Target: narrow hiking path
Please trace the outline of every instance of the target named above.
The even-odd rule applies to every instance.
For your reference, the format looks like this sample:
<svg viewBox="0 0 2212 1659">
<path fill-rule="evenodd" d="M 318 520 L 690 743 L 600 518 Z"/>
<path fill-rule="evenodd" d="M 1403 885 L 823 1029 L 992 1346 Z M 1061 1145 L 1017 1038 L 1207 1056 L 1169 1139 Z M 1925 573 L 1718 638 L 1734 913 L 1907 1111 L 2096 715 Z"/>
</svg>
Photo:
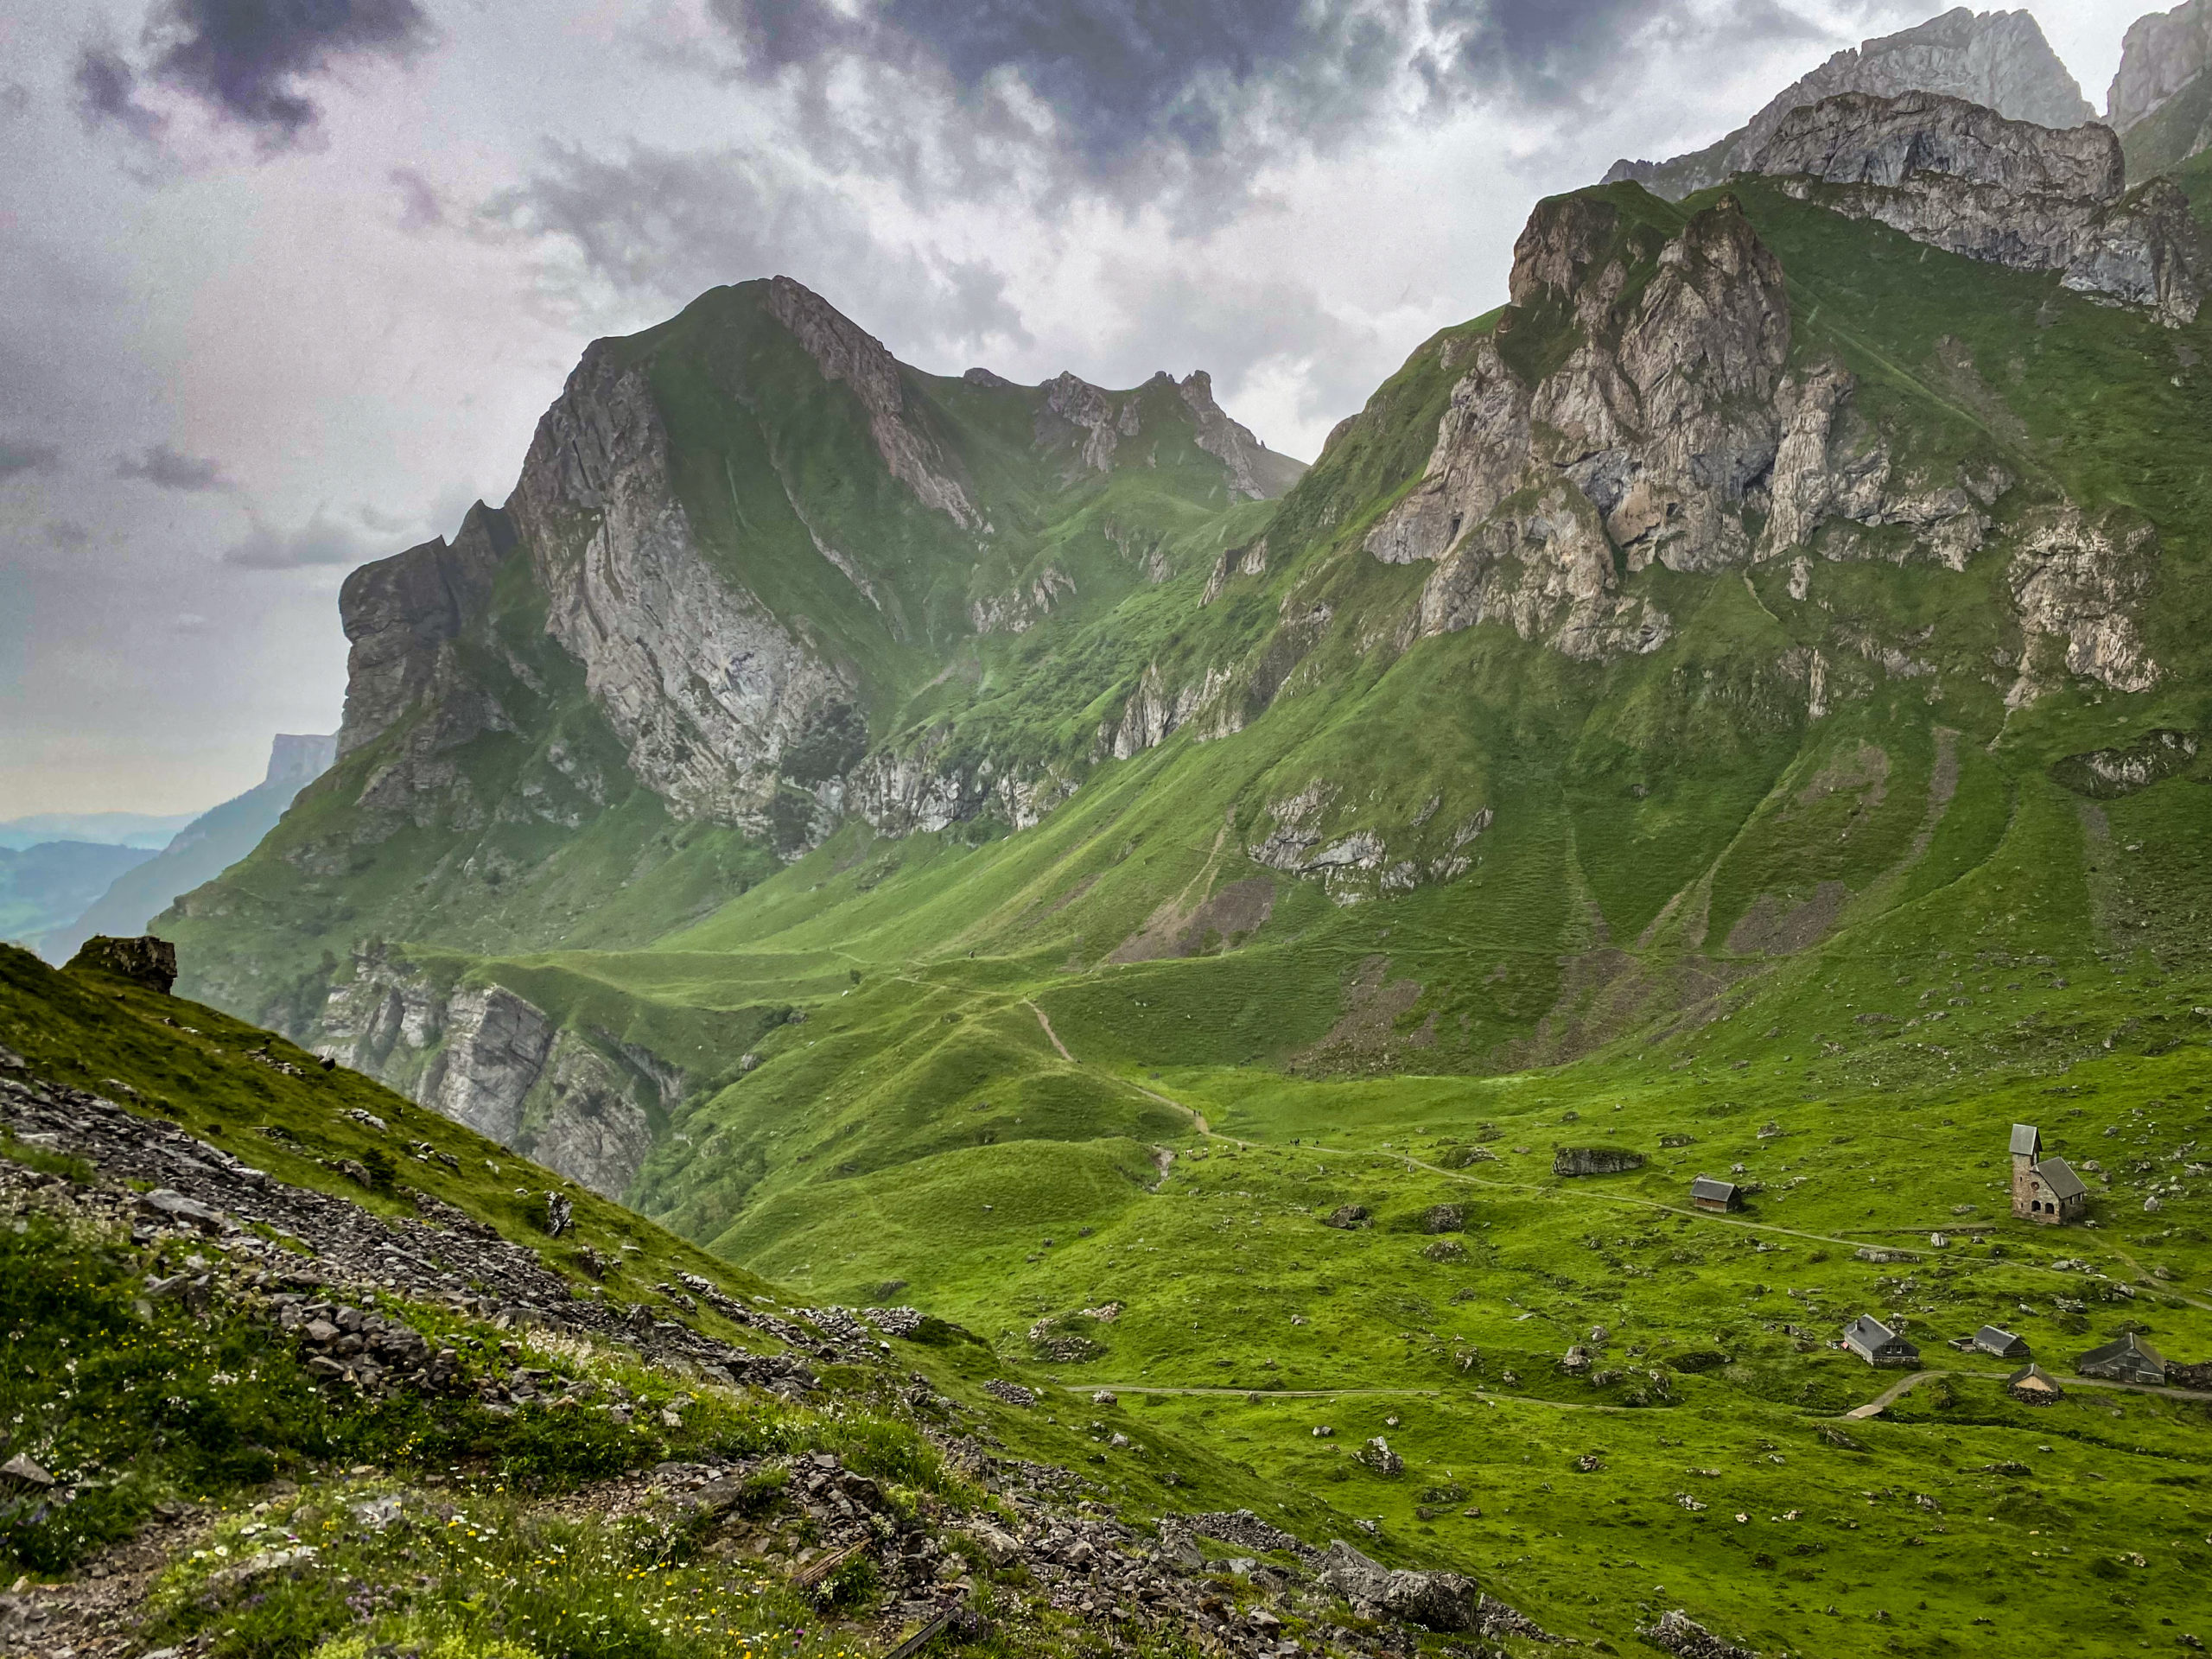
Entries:
<svg viewBox="0 0 2212 1659">
<path fill-rule="evenodd" d="M 1025 997 L 1022 1001 L 1032 1010 L 1045 1034 L 1063 1059 L 1072 1065 L 1079 1065 L 1056 1032 L 1045 1011 L 1033 1001 Z"/>
<path fill-rule="evenodd" d="M 1937 1376 L 1955 1374 L 1941 1370 L 1924 1370 L 1913 1373 L 1899 1380 L 1872 1401 L 1850 1409 L 1840 1414 L 1845 1421 L 1861 1421 L 1875 1417 L 1904 1395 L 1923 1382 Z M 1967 1373 L 1955 1373 L 1961 1375 L 1974 1375 Z"/>
</svg>

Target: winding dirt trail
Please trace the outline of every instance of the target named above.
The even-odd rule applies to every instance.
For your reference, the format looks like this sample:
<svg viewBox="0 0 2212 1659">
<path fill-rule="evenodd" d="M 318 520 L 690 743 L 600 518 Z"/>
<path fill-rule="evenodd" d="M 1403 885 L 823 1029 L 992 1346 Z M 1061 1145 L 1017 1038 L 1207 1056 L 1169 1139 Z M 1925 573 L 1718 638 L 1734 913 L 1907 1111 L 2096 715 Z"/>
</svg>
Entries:
<svg viewBox="0 0 2212 1659">
<path fill-rule="evenodd" d="M 1057 1033 L 1045 1011 L 1031 999 L 1023 998 L 1024 1004 L 1031 1008 L 1045 1034 L 1063 1059 L 1072 1065 L 1080 1065 Z"/>
</svg>

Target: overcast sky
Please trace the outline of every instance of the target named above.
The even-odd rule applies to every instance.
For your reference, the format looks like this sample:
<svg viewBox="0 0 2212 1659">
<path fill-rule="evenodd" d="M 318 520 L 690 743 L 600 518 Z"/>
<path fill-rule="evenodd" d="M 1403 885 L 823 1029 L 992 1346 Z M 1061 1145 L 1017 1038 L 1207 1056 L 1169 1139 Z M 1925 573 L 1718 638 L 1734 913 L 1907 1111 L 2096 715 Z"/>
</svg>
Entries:
<svg viewBox="0 0 2212 1659">
<path fill-rule="evenodd" d="M 195 810 L 257 782 L 272 733 L 335 729 L 345 671 L 335 592 L 352 566 L 454 529 L 470 500 L 505 499 L 537 418 L 589 339 L 656 322 L 707 286 L 785 272 L 813 287 L 915 365 L 951 373 L 978 362 L 1028 383 L 1065 369 L 1112 387 L 1207 367 L 1225 404 L 1273 446 L 1305 457 L 1428 332 L 1501 302 L 1512 242 L 1535 198 L 1593 181 L 1618 155 L 1664 156 L 1710 142 L 1837 48 L 1916 22 L 1938 8 L 1872 0 L 546 0 L 523 7 L 468 0 L 0 0 L 0 818 L 59 810 Z M 2101 108 L 2133 3 L 2040 0 L 2030 9 Z"/>
</svg>

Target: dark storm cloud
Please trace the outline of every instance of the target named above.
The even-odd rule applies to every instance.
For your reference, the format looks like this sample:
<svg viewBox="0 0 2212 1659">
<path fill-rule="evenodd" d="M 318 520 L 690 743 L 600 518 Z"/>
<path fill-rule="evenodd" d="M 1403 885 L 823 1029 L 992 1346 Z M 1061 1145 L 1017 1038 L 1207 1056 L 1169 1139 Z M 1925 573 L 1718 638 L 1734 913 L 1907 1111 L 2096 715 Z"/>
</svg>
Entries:
<svg viewBox="0 0 2212 1659">
<path fill-rule="evenodd" d="M 1086 173 L 1116 175 L 1146 151 L 1164 147 L 1199 162 L 1222 156 L 1257 113 L 1313 141 L 1359 123 L 1371 111 L 1404 65 L 1419 14 L 1417 0 L 891 0 L 852 16 L 819 0 L 712 0 L 753 73 L 763 77 L 859 59 L 906 71 L 920 86 L 939 79 L 971 117 L 992 118 L 1000 81 L 1010 74 L 1052 113 L 1059 149 Z"/>
<path fill-rule="evenodd" d="M 148 15 L 142 38 L 143 60 L 136 65 L 111 47 L 90 46 L 79 57 L 75 76 L 79 107 L 89 121 L 118 123 L 143 139 L 157 136 L 162 122 L 137 97 L 141 83 L 154 83 L 190 99 L 221 119 L 252 129 L 271 149 L 292 144 L 315 126 L 321 111 L 306 92 L 308 84 L 352 64 L 369 60 L 405 61 L 431 44 L 430 20 L 413 0 L 161 0 Z"/>
<path fill-rule="evenodd" d="M 80 55 L 73 77 L 79 111 L 89 125 L 109 124 L 119 126 L 138 140 L 149 143 L 157 138 L 164 124 L 159 116 L 137 100 L 137 74 L 130 63 L 112 47 L 97 46 L 86 48 Z"/>
<path fill-rule="evenodd" d="M 840 195 L 803 180 L 772 157 L 741 152 L 677 152 L 633 143 L 614 159 L 572 147 L 551 147 L 543 168 L 524 185 L 501 194 L 479 211 L 479 232 L 538 238 L 571 250 L 580 270 L 567 278 L 549 270 L 548 279 L 579 307 L 590 303 L 581 287 L 601 283 L 631 304 L 682 305 L 709 288 L 785 273 L 814 288 L 871 328 L 952 346 L 1027 338 L 998 271 L 976 262 L 947 260 L 880 242 L 860 210 Z"/>
<path fill-rule="evenodd" d="M 137 454 L 119 457 L 114 471 L 117 478 L 146 482 L 163 489 L 188 493 L 227 491 L 232 487 L 216 461 L 182 454 L 165 443 L 156 443 Z"/>
<path fill-rule="evenodd" d="M 60 452 L 54 445 L 24 440 L 0 438 L 0 481 L 5 481 L 22 474 L 53 472 L 60 468 Z"/>
<path fill-rule="evenodd" d="M 1434 93 L 1449 102 L 1471 89 L 1504 95 L 1527 105 L 1551 105 L 1583 102 L 1604 95 L 1618 75 L 1635 71 L 1649 47 L 1695 49 L 1701 42 L 1737 54 L 1780 41 L 1826 39 L 1827 31 L 1776 0 L 1738 0 L 1715 15 L 1700 15 L 1678 3 L 1653 5 L 1643 0 L 1432 0 L 1431 17 L 1439 44 L 1421 55 L 1416 67 Z"/>
<path fill-rule="evenodd" d="M 1217 208 L 1267 162 L 1398 129 L 1415 111 L 1434 117 L 1481 98 L 1542 111 L 1599 99 L 1659 48 L 1743 51 L 1777 41 L 1826 35 L 1783 0 L 1737 0 L 1716 11 L 1674 0 L 868 0 L 852 13 L 824 0 L 709 0 L 753 78 L 813 87 L 798 106 L 795 134 L 830 164 L 931 183 L 918 162 L 931 130 L 938 150 L 957 155 L 963 136 L 1045 156 L 1058 178 L 1077 177 L 1130 200 L 1182 195 Z M 874 70 L 869 99 L 878 132 L 822 95 L 830 69 Z M 1007 94 L 1011 81 L 1050 114 L 1051 132 L 1040 136 Z M 955 181 L 972 194 L 1001 188 L 1002 173 L 967 165 Z"/>
<path fill-rule="evenodd" d="M 352 530 L 319 511 L 298 529 L 285 532 L 257 520 L 251 532 L 224 551 L 221 563 L 237 568 L 265 570 L 288 569 L 311 567 L 352 567 L 376 556 L 380 550 Z"/>
</svg>

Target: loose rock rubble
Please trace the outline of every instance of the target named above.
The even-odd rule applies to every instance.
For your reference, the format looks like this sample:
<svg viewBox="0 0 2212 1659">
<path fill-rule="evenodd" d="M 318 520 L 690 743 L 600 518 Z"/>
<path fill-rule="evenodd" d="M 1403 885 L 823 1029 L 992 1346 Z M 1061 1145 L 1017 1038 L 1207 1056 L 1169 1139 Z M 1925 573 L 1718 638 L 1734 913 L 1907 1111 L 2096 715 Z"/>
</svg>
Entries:
<svg viewBox="0 0 2212 1659">
<path fill-rule="evenodd" d="M 424 1219 L 387 1221 L 343 1198 L 286 1184 L 170 1124 L 128 1113 L 108 1099 L 14 1074 L 0 1078 L 0 1117 L 19 1140 L 86 1160 L 99 1172 L 99 1183 L 73 1193 L 75 1207 L 127 1224 L 141 1246 L 166 1238 L 193 1240 L 223 1257 L 222 1274 L 239 1289 L 270 1294 L 325 1291 L 359 1299 L 380 1289 L 448 1306 L 502 1326 L 534 1325 L 632 1347 L 651 1362 L 689 1366 L 712 1380 L 790 1389 L 812 1387 L 813 1373 L 792 1353 L 752 1353 L 637 1305 L 582 1298 L 529 1250 L 427 1194 L 415 1199 Z M 848 1347 L 779 1319 L 763 1332 L 820 1360 L 848 1358 Z M 166 1281 L 161 1293 L 201 1299 L 212 1293 L 219 1269 L 207 1262 L 188 1281 Z M 11 1165 L 0 1165 L 0 1185 L 67 1185 Z M 724 1313 L 734 1323 L 761 1330 L 769 1321 L 732 1300 Z M 282 1236 L 281 1244 L 247 1230 L 256 1227 Z M 143 1196 L 122 1182 L 154 1184 Z"/>
<path fill-rule="evenodd" d="M 474 1395 L 493 1413 L 537 1403 L 595 1403 L 626 1420 L 632 1403 L 618 1389 L 526 1365 L 523 1344 L 467 1338 L 467 1357 L 378 1308 L 379 1294 L 444 1305 L 505 1330 L 531 1326 L 634 1348 L 645 1362 L 719 1383 L 802 1391 L 816 1382 L 799 1357 L 880 1364 L 886 1345 L 874 1332 L 911 1335 L 925 1317 L 912 1308 L 800 1310 L 804 1324 L 760 1312 L 691 1274 L 662 1294 L 708 1306 L 733 1324 L 788 1344 L 786 1353 L 752 1353 L 670 1318 L 574 1290 L 531 1251 L 435 1198 L 415 1195 L 421 1218 L 388 1221 L 344 1198 L 285 1184 L 165 1122 L 136 1116 L 99 1096 L 31 1079 L 19 1065 L 0 1076 L 0 1121 L 18 1140 L 84 1159 L 97 1173 L 87 1183 L 0 1160 L 0 1202 L 69 1210 L 183 1266 L 146 1282 L 149 1298 L 245 1306 L 297 1338 L 309 1370 L 335 1386 L 379 1394 Z M 1388 1570 L 1341 1541 L 1324 1552 L 1247 1510 L 1161 1516 L 1156 1535 L 1106 1510 L 1091 1485 L 1069 1470 L 993 1454 L 987 1433 L 961 1431 L 957 1405 L 917 1372 L 899 1401 L 953 1465 L 991 1497 L 995 1511 L 960 1517 L 937 1502 L 894 1507 L 877 1484 L 824 1451 L 720 1464 L 672 1464 L 589 1488 L 569 1501 L 612 1514 L 657 1512 L 708 1537 L 709 1552 L 744 1549 L 804 1588 L 817 1586 L 855 1555 L 868 1554 L 884 1590 L 884 1633 L 973 1619 L 974 1561 L 1027 1571 L 1026 1597 L 1103 1629 L 1118 1649 L 1141 1632 L 1182 1637 L 1208 1653 L 1262 1659 L 1326 1651 L 1374 1659 L 1414 1654 L 1417 1630 L 1554 1639 L 1458 1574 Z M 71 1582 L 0 1598 L 0 1654 L 106 1651 L 124 1641 L 149 1583 L 205 1518 L 181 1504 Z M 984 1390 L 1018 1407 L 1038 1404 L 1031 1389 L 996 1378 Z M 0 1472 L 28 1488 L 45 1471 L 12 1465 Z M 1199 1538 L 1251 1554 L 1209 1558 Z"/>
<path fill-rule="evenodd" d="M 1758 1659 L 1755 1651 L 1727 1642 L 1689 1618 L 1681 1609 L 1663 1612 L 1651 1626 L 1638 1628 L 1637 1636 L 1685 1659 Z"/>
</svg>

